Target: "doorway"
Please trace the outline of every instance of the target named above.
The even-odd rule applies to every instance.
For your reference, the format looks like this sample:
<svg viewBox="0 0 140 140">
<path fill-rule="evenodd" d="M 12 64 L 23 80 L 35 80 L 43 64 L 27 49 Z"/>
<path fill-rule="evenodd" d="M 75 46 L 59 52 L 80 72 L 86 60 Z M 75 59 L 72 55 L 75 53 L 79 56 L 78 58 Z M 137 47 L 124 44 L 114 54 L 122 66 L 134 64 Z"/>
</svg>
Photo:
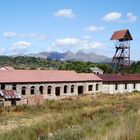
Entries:
<svg viewBox="0 0 140 140">
<path fill-rule="evenodd" d="M 0 107 L 3 106 L 4 106 L 4 100 L 0 100 Z"/>
<path fill-rule="evenodd" d="M 55 90 L 55 94 L 56 96 L 60 96 L 60 87 L 56 87 Z"/>
<path fill-rule="evenodd" d="M 82 89 L 84 89 L 83 86 L 78 86 L 78 95 L 84 94 L 83 93 L 84 90 Z"/>
<path fill-rule="evenodd" d="M 12 99 L 14 100 L 11 100 L 11 106 L 16 106 L 16 100 Z"/>
</svg>

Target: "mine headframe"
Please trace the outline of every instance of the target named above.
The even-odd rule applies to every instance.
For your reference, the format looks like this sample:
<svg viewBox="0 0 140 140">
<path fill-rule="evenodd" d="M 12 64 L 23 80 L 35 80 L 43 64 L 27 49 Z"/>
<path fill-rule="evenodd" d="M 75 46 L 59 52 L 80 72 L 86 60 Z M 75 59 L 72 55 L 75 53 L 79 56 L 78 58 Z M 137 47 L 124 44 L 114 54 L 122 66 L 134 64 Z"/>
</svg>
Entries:
<svg viewBox="0 0 140 140">
<path fill-rule="evenodd" d="M 133 40 L 133 39 L 129 31 L 130 30 L 118 30 L 120 31 L 115 31 L 112 36 L 110 40 L 113 40 L 115 45 L 115 49 L 116 48 L 115 54 L 112 59 L 112 68 L 115 69 L 115 72 L 118 73 L 124 74 L 125 70 L 126 69 L 130 67 L 130 41 Z"/>
</svg>

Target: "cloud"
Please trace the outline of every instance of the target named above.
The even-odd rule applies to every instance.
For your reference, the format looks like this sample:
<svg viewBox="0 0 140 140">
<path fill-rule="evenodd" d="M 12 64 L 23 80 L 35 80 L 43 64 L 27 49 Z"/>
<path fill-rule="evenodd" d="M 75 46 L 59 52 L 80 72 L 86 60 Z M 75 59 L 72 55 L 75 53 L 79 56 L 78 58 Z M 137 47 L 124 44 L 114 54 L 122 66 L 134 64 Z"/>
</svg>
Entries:
<svg viewBox="0 0 140 140">
<path fill-rule="evenodd" d="M 131 12 L 127 13 L 127 16 L 128 20 L 126 21 L 131 22 L 135 22 L 137 20 L 137 16 L 136 16 L 132 14 L 134 13 Z"/>
<path fill-rule="evenodd" d="M 65 52 L 69 50 L 70 51 L 76 52 L 80 50 L 82 50 L 86 52 L 95 51 L 95 50 L 97 51 L 99 49 L 104 48 L 104 46 L 101 42 L 95 41 L 92 40 L 91 37 L 87 37 L 88 36 L 84 37 L 78 38 L 69 37 L 61 39 L 58 39 L 52 43 L 48 48 L 47 46 L 47 51 L 53 51 L 55 50 L 59 52 Z"/>
<path fill-rule="evenodd" d="M 122 14 L 123 13 L 115 12 L 111 12 L 113 13 L 109 13 L 105 15 L 102 19 L 108 22 L 115 21 L 121 18 Z"/>
<path fill-rule="evenodd" d="M 19 34 L 18 37 L 21 38 L 30 38 L 38 40 L 47 40 L 47 36 L 46 35 L 42 35 L 35 33 L 29 33 L 27 34 Z"/>
<path fill-rule="evenodd" d="M 81 38 L 87 40 L 91 39 L 91 37 L 87 35 L 86 35 Z"/>
<path fill-rule="evenodd" d="M 72 9 L 62 9 L 54 13 L 54 16 L 59 17 L 72 18 L 76 17 L 75 16 L 75 15 Z"/>
<path fill-rule="evenodd" d="M 19 34 L 19 37 L 22 38 L 34 38 L 38 35 L 35 33 L 29 33 L 27 34 Z"/>
<path fill-rule="evenodd" d="M 97 48 L 101 48 L 105 46 L 100 42 L 98 42 L 90 40 L 84 40 L 83 44 L 83 48 L 84 50 L 88 50 Z"/>
<path fill-rule="evenodd" d="M 16 42 L 12 45 L 11 50 L 20 52 L 21 51 L 25 51 L 30 45 L 31 47 L 31 43 L 24 41 L 18 41 L 20 42 Z"/>
<path fill-rule="evenodd" d="M 75 38 L 68 37 L 66 38 L 56 40 L 55 44 L 59 46 L 73 46 L 78 44 L 79 43 L 79 39 Z"/>
<path fill-rule="evenodd" d="M 4 32 L 3 35 L 3 37 L 10 38 L 11 37 L 15 37 L 15 36 L 19 38 L 29 38 L 41 41 L 46 40 L 48 39 L 46 35 L 36 33 L 32 33 L 22 34 L 24 33 L 18 34 L 14 32 Z"/>
<path fill-rule="evenodd" d="M 92 25 L 87 27 L 86 26 L 85 31 L 94 32 L 102 31 L 106 28 L 101 26 L 99 27 Z"/>
<path fill-rule="evenodd" d="M 64 38 L 58 39 L 53 42 L 52 43 L 51 45 L 47 47 L 47 51 L 51 51 L 50 52 L 55 50 L 56 51 L 61 52 L 65 52 L 69 50 L 74 50 L 72 49 L 77 48 L 77 45 L 78 47 L 80 43 L 80 39 L 72 37 L 68 37 Z"/>
<path fill-rule="evenodd" d="M 13 37 L 17 35 L 15 32 L 4 32 L 3 34 L 3 38 L 4 37 L 8 38 Z"/>
<path fill-rule="evenodd" d="M 122 13 L 116 12 L 111 12 L 113 13 L 109 13 L 105 15 L 102 19 L 107 22 L 111 22 L 116 21 L 114 22 L 122 23 L 135 22 L 136 21 L 138 17 L 133 14 L 132 12 L 128 12 L 124 18 L 122 20 Z"/>
</svg>

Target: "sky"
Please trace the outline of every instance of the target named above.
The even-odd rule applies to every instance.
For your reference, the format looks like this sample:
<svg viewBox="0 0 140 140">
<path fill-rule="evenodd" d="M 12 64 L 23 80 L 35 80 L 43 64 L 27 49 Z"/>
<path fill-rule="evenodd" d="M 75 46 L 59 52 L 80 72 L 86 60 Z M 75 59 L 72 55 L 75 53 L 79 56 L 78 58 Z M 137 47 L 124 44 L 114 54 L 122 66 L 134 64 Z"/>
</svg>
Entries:
<svg viewBox="0 0 140 140">
<path fill-rule="evenodd" d="M 36 53 L 48 51 L 54 51 L 63 52 L 70 51 L 77 52 L 81 50 L 88 53 L 92 52 L 96 54 L 104 55 L 110 57 L 114 56 L 115 50 L 114 43 L 110 39 L 114 31 L 119 30 L 125 29 L 129 29 L 134 41 L 131 42 L 131 59 L 136 60 L 140 60 L 140 19 L 139 21 L 140 14 L 139 10 L 140 0 L 134 0 L 98 0 L 0 0 L 0 55 L 12 55 L 22 53 L 27 54 L 32 53 Z"/>
</svg>

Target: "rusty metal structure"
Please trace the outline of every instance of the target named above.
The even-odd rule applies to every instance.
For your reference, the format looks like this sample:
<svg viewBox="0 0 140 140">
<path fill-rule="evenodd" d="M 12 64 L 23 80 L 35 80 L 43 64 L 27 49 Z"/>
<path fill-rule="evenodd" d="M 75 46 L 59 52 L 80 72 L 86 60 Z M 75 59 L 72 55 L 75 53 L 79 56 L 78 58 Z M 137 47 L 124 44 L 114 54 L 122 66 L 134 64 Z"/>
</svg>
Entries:
<svg viewBox="0 0 140 140">
<path fill-rule="evenodd" d="M 124 74 L 125 70 L 126 69 L 130 67 L 130 41 L 133 40 L 133 39 L 129 31 L 130 30 L 121 30 L 119 31 L 115 31 L 112 36 L 110 40 L 113 40 L 115 45 L 116 50 L 112 60 L 112 68 L 115 69 L 115 72 L 118 73 Z"/>
</svg>

